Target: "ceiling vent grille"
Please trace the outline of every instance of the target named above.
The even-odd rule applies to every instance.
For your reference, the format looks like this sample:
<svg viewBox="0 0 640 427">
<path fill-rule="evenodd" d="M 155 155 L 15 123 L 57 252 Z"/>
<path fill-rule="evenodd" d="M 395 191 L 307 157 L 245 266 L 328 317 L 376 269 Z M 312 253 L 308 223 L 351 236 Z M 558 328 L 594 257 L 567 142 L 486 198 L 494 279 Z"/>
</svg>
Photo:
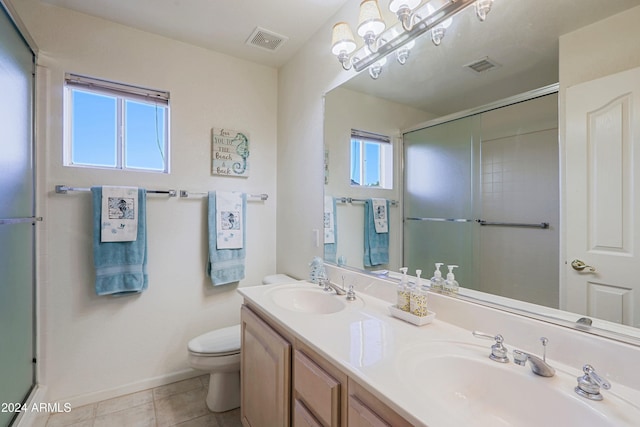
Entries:
<svg viewBox="0 0 640 427">
<path fill-rule="evenodd" d="M 464 66 L 476 73 L 481 73 L 500 67 L 500 64 L 487 57 L 483 58 L 475 61 Z"/>
<path fill-rule="evenodd" d="M 262 28 L 256 27 L 254 31 L 249 37 L 246 42 L 246 44 L 270 51 L 275 51 L 283 45 L 288 39 L 287 37 L 283 36 Z"/>
</svg>

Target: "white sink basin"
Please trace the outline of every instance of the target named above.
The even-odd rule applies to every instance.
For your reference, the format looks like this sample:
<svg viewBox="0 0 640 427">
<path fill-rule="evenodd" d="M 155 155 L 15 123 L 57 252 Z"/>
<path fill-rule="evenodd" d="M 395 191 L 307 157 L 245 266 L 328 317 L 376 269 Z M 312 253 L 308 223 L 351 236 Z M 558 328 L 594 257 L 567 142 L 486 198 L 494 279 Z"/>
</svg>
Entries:
<svg viewBox="0 0 640 427">
<path fill-rule="evenodd" d="M 268 292 L 271 299 L 276 305 L 287 310 L 300 313 L 315 314 L 329 314 L 338 312 L 356 306 L 360 307 L 363 305 L 361 298 L 354 301 L 347 301 L 345 296 L 339 296 L 333 292 L 325 292 L 322 287 L 299 284 L 290 284 L 276 287 Z"/>
<path fill-rule="evenodd" d="M 558 371 L 554 377 L 546 378 L 531 373 L 529 365 L 522 367 L 511 362 L 504 365 L 488 359 L 489 347 L 454 342 L 439 342 L 431 344 L 421 344 L 411 348 L 400 358 L 396 368 L 400 377 L 404 379 L 409 387 L 420 388 L 420 397 L 447 413 L 452 425 L 487 426 L 517 426 L 521 427 L 582 425 L 593 427 L 614 427 L 638 425 L 640 418 L 640 408 L 621 399 L 607 391 L 603 391 L 605 398 L 600 402 L 593 402 L 579 396 L 573 391 L 579 371 L 574 375 Z"/>
</svg>

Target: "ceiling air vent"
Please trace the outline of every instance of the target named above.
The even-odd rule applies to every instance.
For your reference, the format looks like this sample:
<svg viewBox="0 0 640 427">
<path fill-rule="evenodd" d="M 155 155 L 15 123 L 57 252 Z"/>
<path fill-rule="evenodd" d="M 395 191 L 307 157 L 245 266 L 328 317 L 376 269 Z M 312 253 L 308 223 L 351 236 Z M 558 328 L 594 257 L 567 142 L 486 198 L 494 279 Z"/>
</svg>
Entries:
<svg viewBox="0 0 640 427">
<path fill-rule="evenodd" d="M 275 51 L 285 43 L 288 39 L 287 37 L 283 36 L 257 26 L 254 31 L 249 37 L 246 42 L 246 44 L 264 49 L 270 51 Z"/>
<path fill-rule="evenodd" d="M 471 63 L 464 65 L 469 69 L 477 73 L 481 73 L 498 67 L 501 65 L 487 57 L 482 58 Z"/>
</svg>

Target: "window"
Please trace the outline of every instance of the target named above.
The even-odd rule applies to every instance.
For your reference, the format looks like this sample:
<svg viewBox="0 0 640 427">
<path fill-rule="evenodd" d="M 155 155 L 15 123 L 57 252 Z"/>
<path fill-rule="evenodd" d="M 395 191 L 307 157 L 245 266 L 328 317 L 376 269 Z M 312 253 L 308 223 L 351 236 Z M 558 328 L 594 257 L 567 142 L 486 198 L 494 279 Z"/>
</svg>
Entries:
<svg viewBox="0 0 640 427">
<path fill-rule="evenodd" d="M 351 170 L 350 174 L 352 186 L 357 186 L 388 189 L 392 189 L 393 177 L 393 164 L 392 145 L 388 136 L 352 129 L 351 134 Z"/>
<path fill-rule="evenodd" d="M 142 170 L 169 173 L 168 151 L 169 93 L 70 74 L 65 74 L 65 166 L 77 166 L 131 170 Z"/>
</svg>

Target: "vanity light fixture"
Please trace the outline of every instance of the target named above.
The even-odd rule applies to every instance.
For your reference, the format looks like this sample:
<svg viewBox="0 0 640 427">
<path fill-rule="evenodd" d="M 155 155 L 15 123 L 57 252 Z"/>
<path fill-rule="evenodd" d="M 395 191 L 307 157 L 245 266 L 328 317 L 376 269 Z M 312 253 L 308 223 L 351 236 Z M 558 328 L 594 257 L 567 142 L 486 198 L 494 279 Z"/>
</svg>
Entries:
<svg viewBox="0 0 640 427">
<path fill-rule="evenodd" d="M 431 29 L 431 38 L 434 45 L 439 46 L 445 34 L 447 29 L 452 25 L 453 20 L 450 16 L 448 19 L 444 20 L 439 24 L 435 26 Z M 438 10 L 446 0 L 432 0 L 426 5 L 426 9 L 429 15 L 434 14 L 436 10 Z"/>
<path fill-rule="evenodd" d="M 331 51 L 338 59 L 344 69 L 349 70 L 353 67 L 358 73 L 368 67 L 370 76 L 375 79 L 379 77 L 387 55 L 396 52 L 396 58 L 400 64 L 405 64 L 409 56 L 410 49 L 415 43 L 415 39 L 429 31 L 434 45 L 440 45 L 448 27 L 452 24 L 452 16 L 475 4 L 476 15 L 480 21 L 484 21 L 492 6 L 494 0 L 425 0 L 389 0 L 389 10 L 397 15 L 398 23 L 387 29 L 381 15 L 377 0 L 361 0 L 357 32 L 365 44 L 358 49 L 354 36 L 347 22 L 339 22 L 333 26 Z"/>
<path fill-rule="evenodd" d="M 396 52 L 396 58 L 398 62 L 402 65 L 404 65 L 408 59 L 409 57 L 410 51 L 415 45 L 415 40 L 412 40 L 407 43 L 399 48 Z"/>
<path fill-rule="evenodd" d="M 379 77 L 382 71 L 382 69 L 387 60 L 386 57 L 383 57 L 375 63 L 369 67 L 369 73 L 371 78 L 375 80 Z"/>
<path fill-rule="evenodd" d="M 378 37 L 385 29 L 386 25 L 381 15 L 377 0 L 363 0 L 360 5 L 359 20 L 357 30 L 358 35 L 363 38 L 366 46 L 370 52 L 376 52 Z"/>
</svg>

